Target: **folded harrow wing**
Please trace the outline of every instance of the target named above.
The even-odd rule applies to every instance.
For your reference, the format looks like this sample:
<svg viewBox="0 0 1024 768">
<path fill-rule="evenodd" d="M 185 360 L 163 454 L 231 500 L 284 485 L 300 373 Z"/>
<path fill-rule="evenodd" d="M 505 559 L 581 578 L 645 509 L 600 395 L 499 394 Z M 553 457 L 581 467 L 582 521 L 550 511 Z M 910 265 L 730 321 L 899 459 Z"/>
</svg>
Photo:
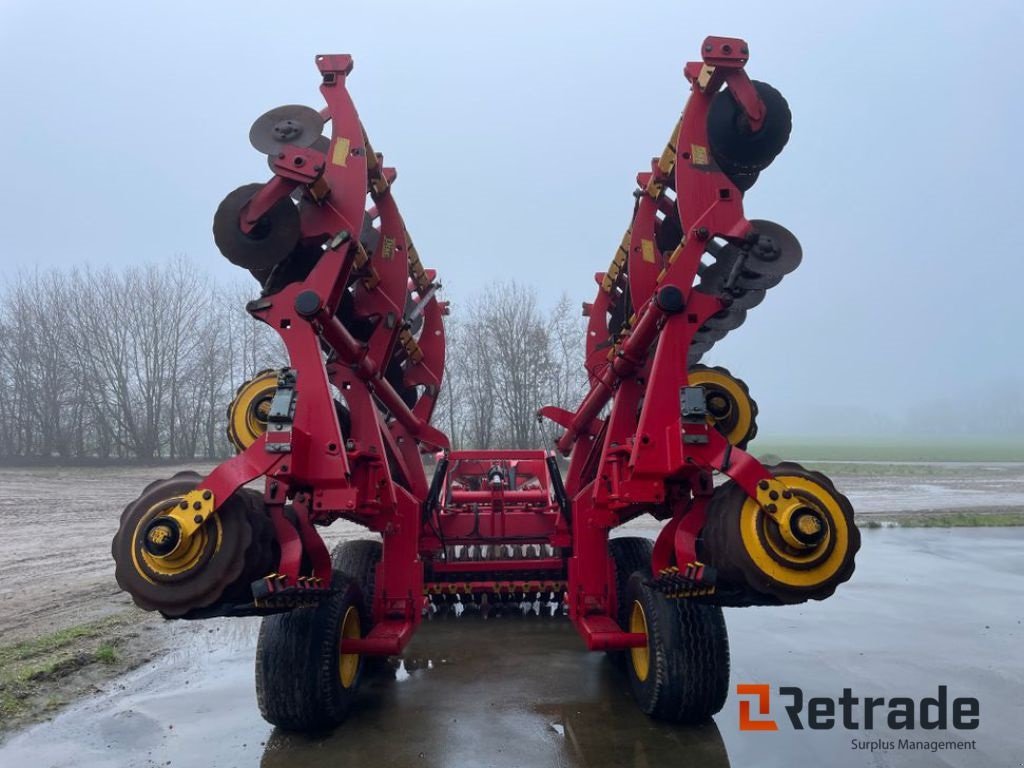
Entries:
<svg viewBox="0 0 1024 768">
<path fill-rule="evenodd" d="M 624 661 L 635 698 L 646 713 L 666 719 L 695 723 L 719 711 L 727 694 L 728 650 L 722 606 L 777 605 L 826 598 L 852 574 L 859 538 L 850 504 L 824 476 L 789 462 L 765 467 L 744 450 L 756 433 L 757 409 L 744 383 L 724 369 L 699 364 L 703 355 L 746 317 L 802 258 L 797 238 L 776 223 L 744 218 L 743 194 L 788 142 L 790 110 L 778 91 L 746 76 L 747 45 L 739 39 L 710 37 L 703 43 L 702 60 L 685 66 L 691 95 L 664 151 L 639 178 L 632 221 L 585 314 L 589 315 L 585 362 L 590 389 L 575 412 L 547 406 L 540 413 L 564 428 L 555 447 L 570 459 L 564 483 L 553 451 L 450 451 L 447 437 L 429 424 L 444 370 L 444 314 L 435 272 L 423 267 L 394 200 L 395 173 L 373 150 L 345 87 L 353 65 L 349 56 L 317 56 L 324 109 L 285 105 L 256 120 L 249 141 L 269 158 L 271 181 L 241 186 L 224 199 L 214 217 L 214 240 L 227 259 L 252 273 L 263 289 L 246 309 L 281 335 L 289 365 L 261 373 L 240 388 L 228 411 L 228 436 L 239 453 L 204 477 L 188 472 L 152 484 L 124 510 L 112 547 L 118 583 L 141 607 L 174 618 L 263 615 L 255 677 L 263 717 L 282 727 L 307 730 L 338 724 L 351 707 L 367 657 L 400 654 L 423 617 L 439 610 L 567 614 L 589 647 Z M 343 542 L 330 554 L 316 529 L 340 519 L 362 524 L 380 539 Z M 666 522 L 656 540 L 608 536 L 612 529 L 645 513 Z M 429 482 L 421 455 L 440 456 Z"/>
</svg>

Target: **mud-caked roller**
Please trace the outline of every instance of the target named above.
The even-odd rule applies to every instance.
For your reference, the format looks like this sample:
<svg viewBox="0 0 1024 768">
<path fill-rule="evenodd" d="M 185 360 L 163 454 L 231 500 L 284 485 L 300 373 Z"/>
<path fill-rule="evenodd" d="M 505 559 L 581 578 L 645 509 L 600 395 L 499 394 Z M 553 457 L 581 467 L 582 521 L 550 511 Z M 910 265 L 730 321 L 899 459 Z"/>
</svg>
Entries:
<svg viewBox="0 0 1024 768">
<path fill-rule="evenodd" d="M 438 611 L 567 615 L 590 650 L 605 650 L 623 664 L 636 703 L 652 717 L 698 723 L 721 709 L 727 695 L 729 650 L 722 606 L 783 605 L 827 598 L 851 576 L 860 542 L 850 503 L 824 475 L 787 461 L 767 467 L 746 451 L 757 432 L 758 408 L 746 384 L 726 369 L 700 362 L 719 340 L 738 329 L 804 257 L 795 235 L 774 222 L 744 218 L 744 196 L 787 144 L 792 124 L 789 106 L 777 89 L 747 77 L 748 46 L 742 39 L 708 37 L 697 60 L 684 67 L 690 95 L 664 149 L 637 178 L 632 218 L 606 270 L 595 275 L 596 297 L 585 305 L 587 393 L 574 411 L 548 406 L 538 412 L 561 428 L 553 450 L 451 451 L 447 436 L 430 423 L 445 371 L 444 303 L 435 271 L 424 266 L 394 200 L 396 173 L 373 148 L 345 87 L 353 62 L 348 55 L 317 55 L 324 108 L 289 105 L 270 110 L 253 123 L 249 142 L 267 157 L 272 179 L 240 186 L 226 196 L 214 215 L 214 240 L 226 259 L 252 273 L 262 289 L 246 310 L 281 336 L 288 364 L 259 373 L 239 388 L 227 411 L 227 433 L 238 454 L 204 476 L 187 472 L 151 484 L 124 509 L 112 546 L 118 584 L 143 608 L 174 618 L 263 615 L 255 669 L 259 706 L 265 719 L 284 728 L 312 731 L 340 723 L 355 703 L 367 658 L 400 654 L 424 616 Z M 361 524 L 378 538 L 343 542 L 330 553 L 316 529 L 341 519 Z M 656 540 L 609 535 L 612 530 L 644 514 L 665 522 Z M 429 479 L 422 456 L 438 458 Z M 569 457 L 564 479 L 557 454 Z"/>
</svg>

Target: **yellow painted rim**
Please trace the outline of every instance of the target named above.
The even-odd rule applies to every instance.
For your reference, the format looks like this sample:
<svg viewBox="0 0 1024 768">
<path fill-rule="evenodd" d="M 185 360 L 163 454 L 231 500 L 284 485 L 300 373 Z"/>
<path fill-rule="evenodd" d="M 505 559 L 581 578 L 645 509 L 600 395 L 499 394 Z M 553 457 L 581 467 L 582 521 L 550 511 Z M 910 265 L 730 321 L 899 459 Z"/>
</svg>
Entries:
<svg viewBox="0 0 1024 768">
<path fill-rule="evenodd" d="M 751 427 L 753 419 L 753 412 L 750 399 L 736 380 L 717 371 L 706 369 L 693 371 L 688 377 L 688 386 L 705 386 L 711 389 L 718 389 L 724 391 L 730 400 L 730 412 L 737 410 L 737 417 L 736 424 L 732 430 L 724 435 L 731 445 L 737 445 L 745 438 Z M 716 426 L 717 420 L 709 414 L 706 419 L 709 425 Z"/>
<path fill-rule="evenodd" d="M 231 403 L 229 417 L 229 436 L 239 451 L 244 450 L 266 432 L 270 403 L 276 391 L 277 385 L 277 372 L 269 371 L 254 378 L 243 385 Z"/>
<path fill-rule="evenodd" d="M 631 661 L 635 675 L 640 682 L 645 682 L 649 676 L 650 656 L 648 644 L 646 643 L 642 646 L 632 647 L 630 651 Z M 641 633 L 647 636 L 647 624 L 645 614 L 640 601 L 635 600 L 632 607 L 629 624 L 630 633 Z"/>
<path fill-rule="evenodd" d="M 777 478 L 806 504 L 820 511 L 828 522 L 828 532 L 817 545 L 799 553 L 779 548 L 770 538 L 763 542 L 758 531 L 762 516 L 766 515 L 756 500 L 748 498 L 740 511 L 740 532 L 744 547 L 756 567 L 779 584 L 795 587 L 813 587 L 832 579 L 843 565 L 849 550 L 849 529 L 847 520 L 836 498 L 819 484 L 807 478 L 780 474 Z M 797 567 L 821 557 L 831 543 L 832 549 L 828 557 L 817 566 L 810 568 Z M 765 548 L 765 542 L 775 555 L 791 563 L 796 567 L 788 567 L 774 558 Z M 766 525 L 775 525 L 770 520 Z"/>
<path fill-rule="evenodd" d="M 360 653 L 341 653 L 339 644 L 339 676 L 342 687 L 348 689 L 354 685 L 359 670 L 360 660 Z M 343 618 L 341 634 L 341 639 L 357 639 L 361 637 L 361 623 L 358 611 L 355 606 L 349 606 Z"/>
<path fill-rule="evenodd" d="M 211 535 L 215 536 L 215 550 L 220 548 L 221 538 L 220 521 L 214 516 L 191 535 L 184 539 L 178 547 L 166 556 L 153 556 L 144 547 L 132 546 L 133 565 L 138 574 L 151 583 L 155 583 L 146 570 L 167 577 L 179 575 L 193 569 L 200 560 Z M 133 542 L 137 542 L 144 533 L 144 528 L 151 520 L 176 507 L 180 501 L 180 497 L 159 502 L 141 516 L 133 534 Z M 139 560 L 140 555 L 145 567 Z"/>
</svg>

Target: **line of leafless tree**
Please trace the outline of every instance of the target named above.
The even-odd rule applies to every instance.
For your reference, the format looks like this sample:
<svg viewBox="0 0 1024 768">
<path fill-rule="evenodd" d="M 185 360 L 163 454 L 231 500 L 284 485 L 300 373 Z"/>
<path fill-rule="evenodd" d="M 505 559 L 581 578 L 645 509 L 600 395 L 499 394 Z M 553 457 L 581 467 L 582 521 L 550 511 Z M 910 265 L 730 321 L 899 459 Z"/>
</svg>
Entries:
<svg viewBox="0 0 1024 768">
<path fill-rule="evenodd" d="M 180 256 L 159 265 L 20 272 L 0 285 L 0 460 L 99 461 L 149 461 L 223 457 L 231 451 L 225 435 L 226 408 L 238 386 L 260 370 L 287 364 L 276 335 L 244 313 L 245 302 L 256 294 L 256 284 L 248 280 L 219 288 L 197 264 Z M 582 391 L 583 321 L 565 298 L 545 313 L 532 290 L 515 284 L 499 285 L 464 303 L 455 301 L 447 327 L 449 338 L 445 385 L 434 422 L 450 434 L 455 447 L 539 447 L 552 433 L 536 421 L 535 412 L 543 404 L 573 405 Z"/>
</svg>

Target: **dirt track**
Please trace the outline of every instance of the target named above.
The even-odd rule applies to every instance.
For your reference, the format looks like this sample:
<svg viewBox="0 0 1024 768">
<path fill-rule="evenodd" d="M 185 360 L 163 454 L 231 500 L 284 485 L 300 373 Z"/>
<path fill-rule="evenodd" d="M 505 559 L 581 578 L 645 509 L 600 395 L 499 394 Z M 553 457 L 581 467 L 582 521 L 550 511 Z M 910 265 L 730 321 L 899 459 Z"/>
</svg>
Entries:
<svg viewBox="0 0 1024 768">
<path fill-rule="evenodd" d="M 114 580 L 110 546 L 122 509 L 153 479 L 169 476 L 182 469 L 209 470 L 209 465 L 191 465 L 179 467 L 0 469 L 0 520 L 4 526 L 0 538 L 0 636 L 6 644 L 110 616 L 133 607 L 130 598 L 119 590 Z M 366 533 L 359 528 L 343 521 L 322 531 L 329 544 L 341 539 Z"/>
</svg>

